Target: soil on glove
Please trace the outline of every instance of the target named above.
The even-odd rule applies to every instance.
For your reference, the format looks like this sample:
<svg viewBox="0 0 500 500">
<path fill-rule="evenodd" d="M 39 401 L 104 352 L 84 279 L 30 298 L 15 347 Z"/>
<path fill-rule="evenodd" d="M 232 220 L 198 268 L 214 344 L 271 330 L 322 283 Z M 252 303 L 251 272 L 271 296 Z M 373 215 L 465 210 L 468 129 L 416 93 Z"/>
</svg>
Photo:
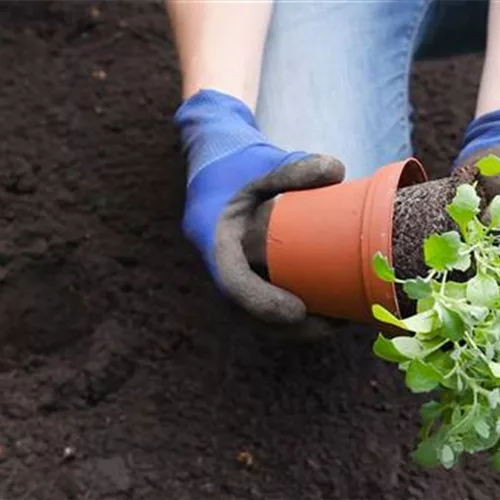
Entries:
<svg viewBox="0 0 500 500">
<path fill-rule="evenodd" d="M 275 340 L 275 333 L 219 298 L 196 253 L 184 240 L 179 229 L 184 193 L 184 171 L 171 117 L 179 101 L 179 79 L 176 60 L 162 6 L 158 3 L 0 2 L 0 151 L 0 498 L 32 500 L 167 500 L 320 500 L 489 500 L 496 498 L 500 482 L 482 457 L 470 459 L 453 472 L 419 470 L 408 458 L 417 434 L 419 398 L 408 394 L 396 369 L 374 358 L 370 349 L 376 332 L 359 326 L 340 329 L 327 341 L 304 345 Z M 460 58 L 418 63 L 414 90 L 417 106 L 418 155 L 437 177 L 445 173 L 474 107 L 481 57 L 466 54 Z"/>
</svg>

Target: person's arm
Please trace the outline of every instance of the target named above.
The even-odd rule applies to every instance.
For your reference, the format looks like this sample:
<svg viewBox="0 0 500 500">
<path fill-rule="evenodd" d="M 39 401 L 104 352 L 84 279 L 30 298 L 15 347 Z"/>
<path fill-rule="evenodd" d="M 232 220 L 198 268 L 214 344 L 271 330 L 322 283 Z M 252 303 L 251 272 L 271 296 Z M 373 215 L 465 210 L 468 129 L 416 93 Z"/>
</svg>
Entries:
<svg viewBox="0 0 500 500">
<path fill-rule="evenodd" d="M 183 233 L 198 249 L 219 290 L 250 313 L 264 320 L 284 324 L 299 323 L 306 318 L 306 307 L 302 300 L 289 291 L 277 287 L 255 271 L 244 251 L 244 240 L 252 215 L 260 204 L 282 192 L 326 186 L 340 182 L 344 179 L 344 165 L 334 158 L 294 150 L 286 151 L 272 144 L 259 127 L 254 115 L 260 83 L 260 73 L 272 6 L 271 0 L 221 2 L 210 0 L 165 0 L 175 37 L 183 80 L 183 100 L 173 117 L 187 163 L 186 201 L 182 223 Z"/>
<path fill-rule="evenodd" d="M 500 2 L 491 0 L 489 8 L 487 46 L 482 75 L 476 111 L 476 117 L 493 111 L 500 110 Z"/>
<path fill-rule="evenodd" d="M 179 0 L 166 0 L 166 5 L 176 40 L 183 80 L 183 98 L 187 99 L 201 89 L 213 89 L 240 99 L 248 105 L 250 109 L 255 110 L 259 86 L 263 51 L 269 23 L 272 6 L 272 0 L 253 2 L 216 2 L 208 0 L 193 1 Z"/>
<path fill-rule="evenodd" d="M 486 51 L 474 119 L 468 125 L 465 131 L 461 149 L 453 164 L 453 169 L 465 164 L 473 165 L 482 157 L 492 153 L 500 156 L 500 2 L 491 0 L 489 7 L 486 47 Z M 494 178 L 496 194 L 500 193 L 500 178 Z"/>
<path fill-rule="evenodd" d="M 453 169 L 459 171 L 463 168 L 468 169 L 477 165 L 481 159 L 492 156 L 500 158 L 500 2 L 491 0 L 489 8 L 486 51 L 476 108 L 475 117 L 466 128 L 461 150 L 453 163 Z M 486 176 L 479 175 L 478 179 L 484 196 L 489 201 L 495 196 L 500 194 L 500 176 Z"/>
</svg>

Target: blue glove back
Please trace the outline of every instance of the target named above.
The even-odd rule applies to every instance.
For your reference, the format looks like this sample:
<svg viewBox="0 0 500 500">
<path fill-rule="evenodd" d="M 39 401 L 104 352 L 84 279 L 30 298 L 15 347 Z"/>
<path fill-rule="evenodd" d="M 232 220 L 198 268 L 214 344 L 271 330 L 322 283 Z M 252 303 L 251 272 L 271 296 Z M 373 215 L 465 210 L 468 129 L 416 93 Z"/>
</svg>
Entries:
<svg viewBox="0 0 500 500">
<path fill-rule="evenodd" d="M 183 223 L 183 230 L 187 238 L 193 242 L 201 253 L 210 272 L 220 289 L 224 289 L 223 284 L 218 275 L 215 257 L 215 239 L 218 221 L 230 201 L 243 189 L 252 182 L 264 177 L 284 164 L 300 160 L 310 155 L 304 152 L 286 152 L 272 145 L 259 130 L 251 111 L 242 101 L 225 94 L 211 90 L 202 90 L 184 102 L 175 114 L 175 123 L 179 127 L 183 146 L 188 162 L 188 174 L 187 193 Z"/>
<path fill-rule="evenodd" d="M 462 150 L 454 162 L 454 168 L 460 165 L 474 154 L 478 152 L 492 147 L 496 147 L 500 146 L 500 110 L 483 115 L 473 120 L 466 129 Z"/>
</svg>

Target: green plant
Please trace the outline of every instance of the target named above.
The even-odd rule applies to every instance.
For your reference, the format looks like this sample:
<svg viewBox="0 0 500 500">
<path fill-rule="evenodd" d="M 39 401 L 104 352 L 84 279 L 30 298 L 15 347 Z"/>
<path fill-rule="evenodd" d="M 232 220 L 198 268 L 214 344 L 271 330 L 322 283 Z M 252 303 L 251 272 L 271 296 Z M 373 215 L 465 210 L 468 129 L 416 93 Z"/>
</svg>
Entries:
<svg viewBox="0 0 500 500">
<path fill-rule="evenodd" d="M 456 224 L 458 230 L 429 236 L 423 244 L 423 252 L 429 274 L 404 280 L 399 279 L 385 256 L 378 254 L 374 257 L 374 268 L 380 279 L 399 284 L 410 299 L 416 301 L 416 314 L 401 320 L 378 304 L 373 305 L 373 314 L 377 320 L 397 327 L 410 333 L 390 338 L 379 334 L 373 348 L 376 355 L 385 360 L 396 363 L 405 374 L 405 385 L 414 393 L 427 393 L 436 390 L 436 398 L 425 403 L 421 409 L 421 427 L 418 446 L 411 456 L 422 466 L 436 466 L 453 467 L 464 453 L 474 453 L 485 450 L 490 452 L 494 466 L 500 467 L 500 196 L 496 196 L 489 205 L 489 223 L 479 220 L 480 200 L 475 185 L 464 184 L 458 187 L 453 200 L 447 207 L 447 212 Z M 500 158 L 490 155 L 477 164 L 483 176 L 500 175 Z M 459 282 L 451 278 L 457 271 L 462 277 Z"/>
</svg>

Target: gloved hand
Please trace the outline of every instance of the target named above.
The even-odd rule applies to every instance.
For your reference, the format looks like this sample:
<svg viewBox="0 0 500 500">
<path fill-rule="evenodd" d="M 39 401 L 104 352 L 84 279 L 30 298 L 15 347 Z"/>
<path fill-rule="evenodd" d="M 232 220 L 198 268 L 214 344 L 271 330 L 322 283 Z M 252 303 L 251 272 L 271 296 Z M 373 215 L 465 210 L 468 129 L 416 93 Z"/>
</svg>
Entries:
<svg viewBox="0 0 500 500">
<path fill-rule="evenodd" d="M 322 155 L 312 155 L 302 151 L 287 152 L 271 144 L 259 130 L 251 110 L 240 100 L 214 90 L 202 90 L 184 102 L 175 114 L 175 123 L 180 128 L 181 139 L 188 161 L 188 181 L 183 226 L 184 233 L 200 251 L 210 273 L 221 291 L 252 314 L 267 321 L 291 324 L 300 321 L 306 317 L 306 307 L 298 297 L 271 284 L 252 270 L 243 250 L 243 241 L 253 214 L 259 205 L 285 191 L 319 187 L 340 182 L 344 179 L 344 166 L 336 159 Z"/>
<path fill-rule="evenodd" d="M 466 130 L 462 148 L 453 165 L 454 174 L 455 173 L 465 169 L 470 170 L 476 168 L 475 163 L 484 157 L 493 154 L 500 157 L 500 110 L 487 113 L 471 121 Z M 487 202 L 491 201 L 494 196 L 500 194 L 500 176 L 490 177 L 484 177 L 480 175 L 478 177 L 479 185 Z"/>
</svg>

